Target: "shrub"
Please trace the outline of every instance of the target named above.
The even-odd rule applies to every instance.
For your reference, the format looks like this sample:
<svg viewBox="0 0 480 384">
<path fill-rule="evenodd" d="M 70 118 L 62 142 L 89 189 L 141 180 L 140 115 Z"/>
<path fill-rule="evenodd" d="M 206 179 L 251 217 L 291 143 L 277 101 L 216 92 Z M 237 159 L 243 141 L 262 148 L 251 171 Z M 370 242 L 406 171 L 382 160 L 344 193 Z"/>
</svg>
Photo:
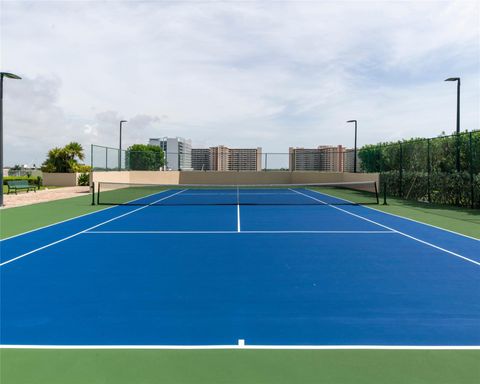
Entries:
<svg viewBox="0 0 480 384">
<path fill-rule="evenodd" d="M 38 176 L 38 177 L 18 176 L 5 176 L 3 179 L 3 185 L 7 185 L 7 182 L 10 181 L 27 180 L 30 185 L 35 185 L 40 186 L 42 181 L 42 178 Z"/>
<path fill-rule="evenodd" d="M 93 167 L 83 164 L 78 164 L 73 167 L 74 172 L 83 173 L 87 173 L 91 172 L 92 168 Z"/>
<path fill-rule="evenodd" d="M 79 186 L 88 186 L 89 184 L 90 178 L 89 173 L 81 173 L 78 177 L 77 182 Z"/>
</svg>

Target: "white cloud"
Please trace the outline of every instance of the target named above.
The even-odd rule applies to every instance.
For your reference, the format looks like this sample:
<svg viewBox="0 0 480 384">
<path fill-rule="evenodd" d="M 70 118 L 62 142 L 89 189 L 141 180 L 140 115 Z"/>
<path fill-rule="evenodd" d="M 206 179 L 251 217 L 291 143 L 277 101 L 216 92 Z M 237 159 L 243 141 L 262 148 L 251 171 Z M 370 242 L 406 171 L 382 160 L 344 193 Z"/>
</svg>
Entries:
<svg viewBox="0 0 480 384">
<path fill-rule="evenodd" d="M 5 82 L 5 163 L 41 162 L 49 147 L 77 140 L 88 148 L 91 143 L 118 146 L 118 120 L 129 120 L 124 130 L 124 145 L 166 135 L 190 137 L 196 145 L 262 146 L 267 151 L 287 151 L 289 145 L 351 144 L 351 129 L 344 120 L 358 118 L 361 144 L 414 136 L 431 136 L 454 129 L 455 90 L 453 84 L 442 82 L 448 76 L 462 76 L 462 123 L 464 128 L 478 129 L 480 33 L 478 28 L 479 6 L 477 2 L 430 2 L 42 2 L 2 2 L 1 53 L 3 70 L 19 73 L 25 80 Z"/>
</svg>

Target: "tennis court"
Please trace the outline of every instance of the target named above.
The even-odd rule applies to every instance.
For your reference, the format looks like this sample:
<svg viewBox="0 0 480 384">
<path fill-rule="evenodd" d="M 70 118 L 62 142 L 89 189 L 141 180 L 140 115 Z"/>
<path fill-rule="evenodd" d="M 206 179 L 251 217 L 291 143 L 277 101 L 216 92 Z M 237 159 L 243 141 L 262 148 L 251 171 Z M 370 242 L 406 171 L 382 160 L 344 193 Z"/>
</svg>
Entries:
<svg viewBox="0 0 480 384">
<path fill-rule="evenodd" d="M 354 204 L 316 189 L 293 185 L 289 187 L 227 188 L 207 186 L 200 188 L 176 186 L 158 191 L 144 189 L 140 198 L 137 192 L 127 194 L 132 200 L 117 200 L 119 195 L 125 196 L 125 189 L 112 189 L 100 197 L 113 207 L 3 240 L 1 259 L 1 338 L 3 347 L 40 346 L 190 348 L 402 348 L 471 348 L 480 346 L 480 240 L 378 211 L 367 205 Z"/>
</svg>

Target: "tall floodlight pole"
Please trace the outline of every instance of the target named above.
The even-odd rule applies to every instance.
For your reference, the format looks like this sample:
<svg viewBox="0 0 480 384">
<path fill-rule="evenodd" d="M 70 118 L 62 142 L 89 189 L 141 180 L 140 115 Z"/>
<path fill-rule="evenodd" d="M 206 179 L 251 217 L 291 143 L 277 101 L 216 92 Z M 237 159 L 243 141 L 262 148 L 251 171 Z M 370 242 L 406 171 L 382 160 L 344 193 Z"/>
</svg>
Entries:
<svg viewBox="0 0 480 384">
<path fill-rule="evenodd" d="M 457 83 L 457 104 L 456 125 L 456 132 L 457 136 L 456 149 L 456 168 L 457 172 L 460 172 L 460 145 L 459 141 L 460 127 L 460 91 L 461 81 L 459 77 L 452 77 L 454 78 L 449 78 L 444 81 L 456 81 Z"/>
<path fill-rule="evenodd" d="M 121 162 L 122 144 L 122 124 L 128 122 L 125 120 L 121 120 L 120 123 L 119 140 L 119 149 L 118 162 L 118 166 L 120 172 L 121 170 Z"/>
<path fill-rule="evenodd" d="M 21 79 L 21 77 L 11 73 L 4 72 L 0 72 L 0 188 L 0 207 L 3 206 L 4 201 L 3 196 L 3 82 L 4 78 L 17 79 Z"/>
<path fill-rule="evenodd" d="M 348 120 L 347 123 L 354 123 L 355 125 L 355 131 L 354 148 L 354 173 L 358 172 L 357 171 L 357 120 Z"/>
</svg>

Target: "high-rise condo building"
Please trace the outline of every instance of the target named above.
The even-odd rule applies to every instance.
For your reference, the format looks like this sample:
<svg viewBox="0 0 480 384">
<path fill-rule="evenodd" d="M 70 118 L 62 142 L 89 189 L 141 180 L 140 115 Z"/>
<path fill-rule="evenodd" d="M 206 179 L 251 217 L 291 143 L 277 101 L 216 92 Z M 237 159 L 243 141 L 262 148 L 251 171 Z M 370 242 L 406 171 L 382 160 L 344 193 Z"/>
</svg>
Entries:
<svg viewBox="0 0 480 384">
<path fill-rule="evenodd" d="M 289 147 L 289 158 L 290 170 L 297 171 L 313 171 L 336 172 L 343 172 L 344 166 L 344 154 L 345 148 L 340 145 L 336 146 L 320 146 L 317 148 L 305 148 Z"/>
<path fill-rule="evenodd" d="M 156 145 L 161 147 L 165 153 L 166 165 L 167 170 L 192 170 L 192 164 L 191 141 L 180 137 L 170 138 L 165 137 L 163 138 L 149 138 L 149 145 Z"/>
<path fill-rule="evenodd" d="M 192 158 L 192 166 L 193 170 L 197 170 L 202 171 L 210 170 L 210 149 L 206 148 L 192 148 L 191 152 Z"/>
<path fill-rule="evenodd" d="M 353 148 L 351 149 L 345 149 L 344 164 L 344 172 L 354 172 L 354 150 Z M 361 165 L 361 161 L 358 155 L 358 150 L 357 153 L 357 172 L 360 172 Z"/>
<path fill-rule="evenodd" d="M 262 168 L 262 148 L 229 148 L 220 144 L 220 146 L 212 147 L 208 149 L 192 149 L 192 165 L 193 169 L 198 170 L 227 171 L 260 171 Z M 208 162 L 207 159 L 207 153 L 208 155 Z"/>
</svg>

